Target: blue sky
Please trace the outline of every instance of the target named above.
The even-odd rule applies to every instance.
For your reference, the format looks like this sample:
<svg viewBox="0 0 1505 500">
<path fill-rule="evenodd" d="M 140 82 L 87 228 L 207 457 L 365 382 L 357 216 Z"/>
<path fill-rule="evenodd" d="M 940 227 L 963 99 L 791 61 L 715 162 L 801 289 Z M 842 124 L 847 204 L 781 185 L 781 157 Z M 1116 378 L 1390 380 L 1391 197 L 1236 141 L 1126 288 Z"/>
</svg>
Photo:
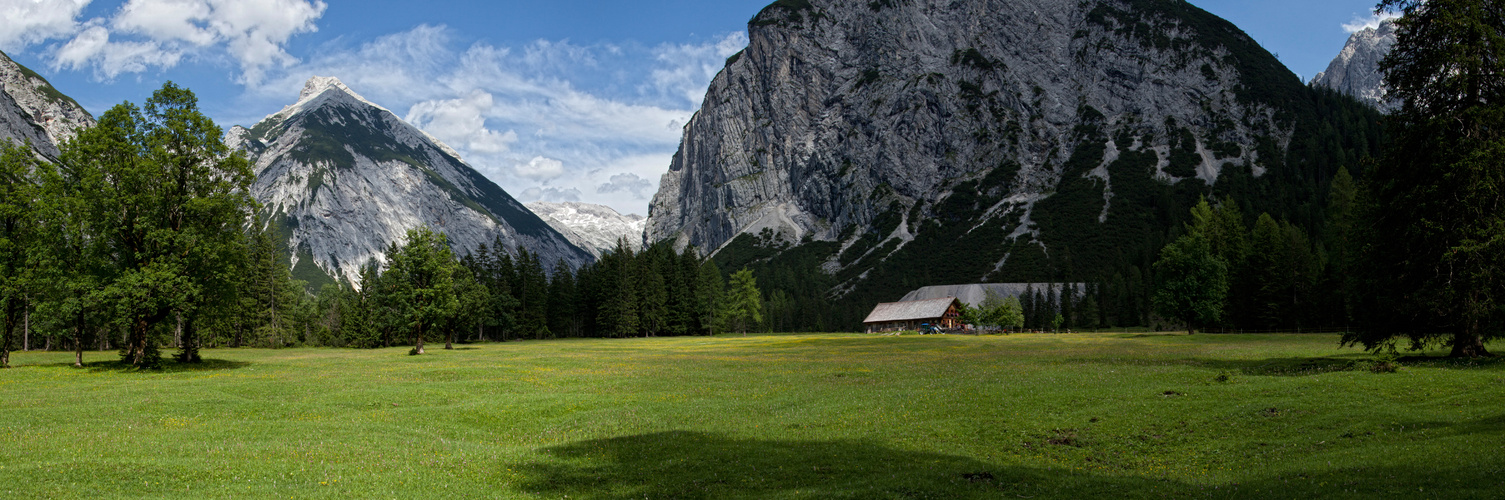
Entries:
<svg viewBox="0 0 1505 500">
<path fill-rule="evenodd" d="M 140 102 L 167 79 L 186 85 L 200 95 L 201 107 L 223 127 L 252 124 L 295 100 L 304 80 L 313 75 L 340 77 L 348 86 L 457 148 L 472 165 L 521 200 L 582 201 L 607 204 L 620 211 L 643 214 L 678 144 L 681 127 L 699 106 L 706 87 L 727 56 L 746 46 L 745 22 L 771 0 L 743 0 L 630 2 L 581 0 L 509 1 L 179 0 L 0 0 L 0 49 L 48 78 L 95 115 L 122 101 Z M 1374 0 L 1271 1 L 1193 0 L 1194 4 L 1236 23 L 1306 80 L 1323 69 L 1344 45 L 1349 30 L 1370 20 Z"/>
</svg>

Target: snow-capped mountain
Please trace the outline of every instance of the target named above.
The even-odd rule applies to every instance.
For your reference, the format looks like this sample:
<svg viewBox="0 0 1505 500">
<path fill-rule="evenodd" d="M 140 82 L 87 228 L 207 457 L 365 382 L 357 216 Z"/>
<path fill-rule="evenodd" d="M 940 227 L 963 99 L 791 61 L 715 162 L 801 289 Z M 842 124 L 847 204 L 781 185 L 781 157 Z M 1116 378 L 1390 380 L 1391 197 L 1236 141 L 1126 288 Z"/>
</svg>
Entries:
<svg viewBox="0 0 1505 500">
<path fill-rule="evenodd" d="M 562 259 L 572 267 L 591 261 L 591 255 L 573 244 L 495 184 L 467 165 L 454 150 L 356 93 L 334 77 L 314 77 L 307 82 L 297 101 L 248 129 L 237 126 L 226 133 L 225 142 L 233 148 L 245 151 L 252 158 L 257 179 L 251 190 L 271 222 L 286 236 L 295 276 L 316 283 L 324 276 L 353 281 L 364 263 L 385 260 L 389 244 L 401 241 L 407 230 L 425 225 L 447 235 L 452 247 L 461 255 L 499 238 L 510 252 L 524 247 L 550 265 Z"/>
<path fill-rule="evenodd" d="M 630 248 L 635 251 L 642 249 L 643 236 L 646 225 L 646 217 L 634 214 L 621 214 L 608 206 L 575 202 L 556 203 L 548 202 L 533 202 L 525 205 L 570 241 L 598 258 L 606 252 L 614 250 L 619 240 L 625 238 Z"/>
</svg>

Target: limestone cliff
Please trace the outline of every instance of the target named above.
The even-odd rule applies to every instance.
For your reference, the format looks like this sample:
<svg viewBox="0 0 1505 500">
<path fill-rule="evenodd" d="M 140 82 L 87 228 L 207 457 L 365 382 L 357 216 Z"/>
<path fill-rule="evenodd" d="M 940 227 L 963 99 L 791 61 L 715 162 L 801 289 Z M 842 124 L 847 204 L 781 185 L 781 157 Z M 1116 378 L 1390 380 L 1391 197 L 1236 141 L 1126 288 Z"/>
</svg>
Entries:
<svg viewBox="0 0 1505 500">
<path fill-rule="evenodd" d="M 1330 64 L 1327 70 L 1317 74 L 1310 85 L 1330 88 L 1359 99 L 1387 113 L 1397 109 L 1398 104 L 1386 98 L 1383 74 L 1379 71 L 1379 64 L 1390 52 L 1396 41 L 1396 26 L 1391 19 L 1380 23 L 1378 28 L 1369 28 L 1353 33 L 1344 48 Z"/>
<path fill-rule="evenodd" d="M 19 142 L 31 141 L 36 150 L 46 156 L 56 156 L 59 144 L 75 136 L 78 129 L 93 126 L 95 122 L 92 116 L 73 100 L 60 92 L 41 76 L 0 53 L 0 130 L 0 138 L 9 138 Z"/>
<path fill-rule="evenodd" d="M 313 282 L 329 277 L 354 281 L 361 265 L 385 261 L 388 244 L 401 241 L 406 231 L 424 224 L 447 235 L 451 245 L 460 255 L 500 239 L 507 251 L 525 248 L 550 266 L 561 259 L 573 267 L 589 262 L 592 257 L 568 241 L 504 191 L 466 164 L 452 149 L 351 90 L 336 79 L 316 77 L 308 81 L 297 102 L 248 129 L 238 126 L 227 132 L 225 140 L 232 148 L 244 151 L 254 160 L 257 178 L 251 192 L 288 240 L 295 277 Z"/>
<path fill-rule="evenodd" d="M 1279 213 L 1313 201 L 1339 163 L 1364 152 L 1314 153 L 1330 135 L 1350 133 L 1345 124 L 1324 124 L 1317 102 L 1324 100 L 1238 28 L 1181 0 L 780 0 L 760 12 L 748 25 L 750 45 L 727 61 L 689 125 L 650 208 L 646 239 L 695 246 L 734 267 L 756 262 L 817 260 L 836 298 L 865 289 L 874 300 L 893 300 L 913 287 L 957 283 L 1081 279 L 1148 267 L 1153 255 L 1199 197 L 1232 195 L 1256 209 Z M 1365 120 L 1359 133 L 1378 137 L 1377 127 Z M 1358 104 L 1322 101 L 1336 109 Z"/>
</svg>

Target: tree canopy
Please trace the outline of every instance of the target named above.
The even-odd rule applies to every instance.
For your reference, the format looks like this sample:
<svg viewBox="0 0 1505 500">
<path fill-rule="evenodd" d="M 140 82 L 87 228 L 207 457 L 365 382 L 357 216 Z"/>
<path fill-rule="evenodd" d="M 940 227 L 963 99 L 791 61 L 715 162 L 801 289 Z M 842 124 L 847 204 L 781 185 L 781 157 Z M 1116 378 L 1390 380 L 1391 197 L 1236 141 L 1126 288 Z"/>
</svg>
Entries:
<svg viewBox="0 0 1505 500">
<path fill-rule="evenodd" d="M 221 129 L 200 112 L 193 92 L 168 82 L 140 107 L 127 103 L 115 106 L 101 116 L 97 126 L 80 131 L 76 139 L 63 145 L 60 163 L 71 181 L 81 183 L 77 189 L 54 191 L 79 196 L 74 208 L 82 215 L 103 265 L 98 269 L 101 305 L 109 320 L 121 323 L 128 333 L 122 356 L 135 367 L 155 366 L 164 336 L 158 328 L 173 316 L 183 319 L 187 336 L 181 357 L 189 362 L 198 359 L 193 325 L 202 313 L 232 287 L 232 266 L 243 252 L 242 229 L 254 203 L 246 192 L 253 177 L 245 157 L 229 151 L 221 139 Z"/>
<path fill-rule="evenodd" d="M 1163 316 L 1186 323 L 1189 333 L 1195 333 L 1197 328 L 1217 323 L 1221 319 L 1228 287 L 1227 264 L 1213 253 L 1208 239 L 1198 233 L 1181 236 L 1162 250 L 1155 269 L 1162 279 L 1152 299 L 1156 309 Z"/>
<path fill-rule="evenodd" d="M 1377 9 L 1399 11 L 1396 45 L 1381 64 L 1390 96 L 1402 105 L 1390 119 L 1391 142 L 1369 181 L 1365 252 L 1367 278 L 1364 287 L 1374 294 L 1362 308 L 1370 312 L 1361 328 L 1344 339 L 1371 349 L 1394 348 L 1396 340 L 1407 339 L 1415 350 L 1436 342 L 1451 346 L 1453 356 L 1486 356 L 1484 342 L 1505 332 L 1505 209 L 1505 119 L 1505 6 L 1493 0 L 1384 0 Z"/>
</svg>

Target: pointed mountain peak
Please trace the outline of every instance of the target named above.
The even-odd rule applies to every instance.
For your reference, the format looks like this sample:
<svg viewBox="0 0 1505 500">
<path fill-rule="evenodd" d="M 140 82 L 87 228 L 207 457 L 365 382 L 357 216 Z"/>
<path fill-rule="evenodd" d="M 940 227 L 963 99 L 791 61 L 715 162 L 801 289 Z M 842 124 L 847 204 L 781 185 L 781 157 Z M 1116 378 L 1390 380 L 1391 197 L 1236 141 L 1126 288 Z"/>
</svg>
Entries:
<svg viewBox="0 0 1505 500">
<path fill-rule="evenodd" d="M 336 77 L 332 77 L 312 76 L 305 84 L 299 96 L 299 101 L 306 101 L 321 94 L 330 89 L 337 89 L 353 96 L 361 100 L 365 100 L 342 82 Z"/>
<path fill-rule="evenodd" d="M 326 102 L 339 103 L 351 103 L 356 102 L 389 112 L 386 108 L 366 99 L 346 85 L 336 77 L 315 76 L 307 80 L 296 102 L 285 107 L 281 111 L 267 117 L 272 118 L 280 115 L 284 119 L 302 110 L 317 108 Z"/>
</svg>

